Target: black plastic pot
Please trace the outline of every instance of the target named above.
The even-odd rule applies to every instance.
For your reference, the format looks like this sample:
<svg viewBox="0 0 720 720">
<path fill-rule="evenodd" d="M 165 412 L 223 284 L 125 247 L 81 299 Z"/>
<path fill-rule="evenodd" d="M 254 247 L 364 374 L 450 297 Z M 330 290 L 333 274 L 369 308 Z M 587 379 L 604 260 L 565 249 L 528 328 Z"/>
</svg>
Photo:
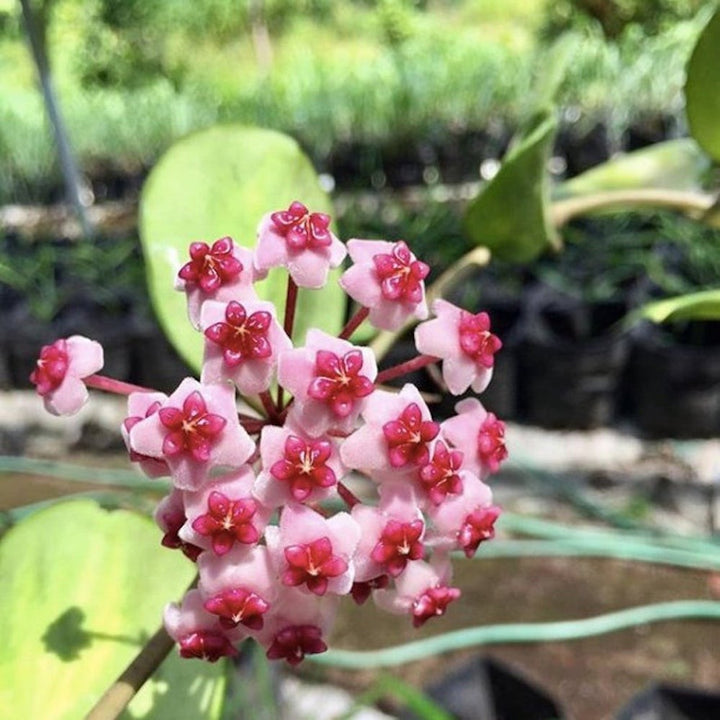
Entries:
<svg viewBox="0 0 720 720">
<path fill-rule="evenodd" d="M 513 668 L 495 659 L 487 657 L 477 657 L 447 675 L 441 680 L 427 689 L 427 694 L 441 706 L 459 720 L 563 720 L 566 716 L 560 705 L 542 689 L 538 687 Z M 400 716 L 405 720 L 411 720 L 417 716 L 411 713 L 406 713 Z"/>
<path fill-rule="evenodd" d="M 558 428 L 588 429 L 608 424 L 616 415 L 617 393 L 628 353 L 628 339 L 616 329 L 618 321 L 626 314 L 626 305 L 622 302 L 587 303 L 558 293 L 528 296 L 529 309 L 525 320 L 524 337 L 519 346 L 521 411 L 529 422 L 545 427 Z"/>
<path fill-rule="evenodd" d="M 617 720 L 718 720 L 720 716 L 720 693 L 712 693 L 702 690 L 661 684 L 652 686 L 634 697 L 617 715 Z"/>
<path fill-rule="evenodd" d="M 697 321 L 666 328 L 645 323 L 633 332 L 633 345 L 628 384 L 635 419 L 642 432 L 654 437 L 708 437 L 717 435 L 720 430 L 720 322 Z"/>
</svg>

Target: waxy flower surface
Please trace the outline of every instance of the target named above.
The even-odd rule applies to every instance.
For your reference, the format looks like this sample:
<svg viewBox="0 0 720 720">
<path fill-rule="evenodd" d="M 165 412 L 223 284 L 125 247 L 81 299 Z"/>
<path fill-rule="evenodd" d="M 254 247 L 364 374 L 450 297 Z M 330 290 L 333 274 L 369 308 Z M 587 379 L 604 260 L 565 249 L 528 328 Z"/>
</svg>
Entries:
<svg viewBox="0 0 720 720">
<path fill-rule="evenodd" d="M 451 585 L 450 551 L 462 551 L 469 558 L 494 536 L 499 510 L 485 481 L 506 458 L 504 424 L 472 397 L 457 404 L 457 415 L 439 423 L 418 388 L 408 383 L 397 393 L 382 383 L 433 362 L 442 362 L 443 379 L 453 394 L 486 388 L 499 346 L 486 313 L 471 314 L 440 299 L 433 304 L 434 317 L 416 328 L 417 358 L 379 373 L 374 351 L 348 340 L 364 320 L 387 331 L 428 317 L 424 283 L 430 269 L 402 242 L 351 240 L 346 248 L 353 262 L 339 283 L 360 307 L 336 338 L 315 327 L 291 341 L 298 294 L 322 286 L 346 255 L 345 245 L 330 231 L 330 218 L 296 202 L 261 219 L 255 252 L 225 237 L 211 244 L 192 243 L 175 285 L 186 293 L 190 320 L 205 342 L 200 381 L 186 377 L 170 395 L 96 375 L 102 364 L 102 350 L 96 342 L 75 336 L 44 347 L 32 379 L 49 410 L 59 415 L 77 411 L 87 398 L 86 385 L 128 396 L 128 412 L 121 429 L 131 461 L 150 478 L 169 476 L 173 487 L 154 512 L 162 546 L 181 552 L 198 568 L 198 586 L 164 610 L 165 626 L 182 656 L 213 662 L 236 653 L 243 642 L 259 642 L 268 657 L 294 665 L 327 649 L 339 604 L 345 598 L 404 615 L 415 628 L 446 613 L 461 591 Z M 283 322 L 273 304 L 258 298 L 254 283 L 276 267 L 289 273 Z"/>
</svg>

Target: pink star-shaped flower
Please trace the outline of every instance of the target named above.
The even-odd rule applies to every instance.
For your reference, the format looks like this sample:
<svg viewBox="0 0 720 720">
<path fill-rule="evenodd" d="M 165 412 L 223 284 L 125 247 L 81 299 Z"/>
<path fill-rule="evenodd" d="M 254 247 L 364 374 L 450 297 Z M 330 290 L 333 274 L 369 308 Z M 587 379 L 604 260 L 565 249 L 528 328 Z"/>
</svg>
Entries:
<svg viewBox="0 0 720 720">
<path fill-rule="evenodd" d="M 279 527 L 271 526 L 266 529 L 266 541 L 274 567 L 279 574 L 284 585 L 301 588 L 317 595 L 329 594 L 346 595 L 351 589 L 355 572 L 352 558 L 360 538 L 360 528 L 348 513 L 340 512 L 327 519 L 307 506 L 289 503 L 281 512 Z"/>
<path fill-rule="evenodd" d="M 360 539 L 355 556 L 355 578 L 357 582 L 366 582 L 385 575 L 396 577 L 402 573 L 410 562 L 421 559 L 424 554 L 423 540 L 425 525 L 412 486 L 402 481 L 386 483 L 380 487 L 380 503 L 376 507 L 363 504 L 355 505 L 350 512 L 361 530 Z"/>
<path fill-rule="evenodd" d="M 128 395 L 128 415 L 123 422 L 121 428 L 121 433 L 127 449 L 131 462 L 137 463 L 145 475 L 152 478 L 166 476 L 171 473 L 166 462 L 149 456 L 142 455 L 132 450 L 130 443 L 130 431 L 138 423 L 154 414 L 168 399 L 166 394 L 158 392 L 135 392 Z"/>
<path fill-rule="evenodd" d="M 345 466 L 362 470 L 378 481 L 396 477 L 398 472 L 416 471 L 429 460 L 433 445 L 440 428 L 439 424 L 432 421 L 430 412 L 416 387 L 407 383 L 398 394 L 377 390 L 368 399 L 362 412 L 365 424 L 346 439 L 341 446 L 341 457 Z"/>
<path fill-rule="evenodd" d="M 317 502 L 330 497 L 338 480 L 344 476 L 345 470 L 340 460 L 335 442 L 331 438 L 324 436 L 312 438 L 286 424 L 282 427 L 270 426 L 263 428 L 260 440 L 260 450 L 263 470 L 259 473 L 254 489 L 255 496 L 270 507 L 277 507 L 288 502 Z"/>
<path fill-rule="evenodd" d="M 409 566 L 406 571 L 396 581 L 394 590 L 374 590 L 373 597 L 378 606 L 390 612 L 398 614 L 410 613 L 415 628 L 422 626 L 428 619 L 445 614 L 448 604 L 460 597 L 460 590 L 449 586 L 450 572 L 450 564 L 444 561 L 430 563 L 419 561 Z"/>
<path fill-rule="evenodd" d="M 100 344 L 82 336 L 76 335 L 65 339 L 60 339 L 42 348 L 36 367 L 30 376 L 30 382 L 34 384 L 38 393 L 43 399 L 46 410 L 54 415 L 65 416 L 77 413 L 88 399 L 88 390 L 82 379 L 97 373 L 104 365 L 103 350 Z"/>
<path fill-rule="evenodd" d="M 287 210 L 267 214 L 260 222 L 254 260 L 256 269 L 265 274 L 270 268 L 282 266 L 286 268 L 293 280 L 299 287 L 318 288 L 326 284 L 329 268 L 339 266 L 345 258 L 346 248 L 329 229 L 330 217 L 322 213 L 312 213 L 301 203 L 293 202 Z"/>
<path fill-rule="evenodd" d="M 439 440 L 435 445 L 432 459 L 419 470 L 418 477 L 421 486 L 425 491 L 432 504 L 439 505 L 450 495 L 456 495 L 462 491 L 462 479 L 459 473 L 463 460 L 463 453 L 457 450 L 450 450 L 443 440 Z"/>
<path fill-rule="evenodd" d="M 269 612 L 262 630 L 255 636 L 258 642 L 265 648 L 268 659 L 283 659 L 293 666 L 299 664 L 306 655 L 322 653 L 327 650 L 326 640 L 333 626 L 340 598 L 329 594 L 321 597 L 299 591 L 294 588 L 283 588 L 278 599 Z"/>
<path fill-rule="evenodd" d="M 493 413 L 488 413 L 476 398 L 468 398 L 456 404 L 457 415 L 442 422 L 442 435 L 464 454 L 464 468 L 484 479 L 498 470 L 501 463 L 508 455 L 505 443 L 505 424 L 497 419 Z"/>
<path fill-rule="evenodd" d="M 214 479 L 207 483 L 198 492 L 186 492 L 184 497 L 187 522 L 179 533 L 185 541 L 212 551 L 219 556 L 226 555 L 235 545 L 253 545 L 259 541 L 271 516 L 272 511 L 251 495 L 256 476 L 247 464 L 238 471 Z"/>
<path fill-rule="evenodd" d="M 236 469 L 241 467 L 253 453 L 255 445 L 239 423 L 232 387 L 224 384 L 204 385 L 191 378 L 186 378 L 157 412 L 133 426 L 130 432 L 130 442 L 132 450 L 143 455 L 166 461 L 170 469 L 175 486 L 184 490 L 198 490 L 211 472 L 216 468 Z"/>
<path fill-rule="evenodd" d="M 278 594 L 277 583 L 273 573 L 267 548 L 263 546 L 254 546 L 250 548 L 235 546 L 223 557 L 210 553 L 204 553 L 198 561 L 199 579 L 199 589 L 204 600 L 204 606 L 207 611 L 218 616 L 221 626 L 228 629 L 243 625 L 247 632 L 263 630 L 265 616 L 273 605 Z"/>
<path fill-rule="evenodd" d="M 375 327 L 386 330 L 397 330 L 412 316 L 422 320 L 429 316 L 425 297 L 424 280 L 429 272 L 429 267 L 414 256 L 403 241 L 394 243 L 376 240 L 362 240 L 354 239 L 347 242 L 348 251 L 354 263 L 340 278 L 340 284 L 350 297 L 370 310 L 369 321 Z"/>
<path fill-rule="evenodd" d="M 186 292 L 189 318 L 195 329 L 200 329 L 201 307 L 206 300 L 227 301 L 258 300 L 253 284 L 258 278 L 253 266 L 253 257 L 251 251 L 234 243 L 230 237 L 224 237 L 214 242 L 212 246 L 202 242 L 192 243 L 189 248 L 190 260 L 181 267 L 176 278 L 175 289 Z"/>
<path fill-rule="evenodd" d="M 210 301 L 203 304 L 201 315 L 201 323 L 205 337 L 205 351 L 201 379 L 202 383 L 219 383 L 231 380 L 242 394 L 252 395 L 267 391 L 271 385 L 279 354 L 292 348 L 292 343 L 275 318 L 275 312 L 273 303 L 246 301 L 242 303 L 233 300 L 226 304 Z"/>
<path fill-rule="evenodd" d="M 164 612 L 164 625 L 169 635 L 178 643 L 180 655 L 185 658 L 194 658 L 214 662 L 225 656 L 232 656 L 238 653 L 233 644 L 245 636 L 237 631 L 227 631 L 218 623 L 218 618 L 205 610 L 200 592 L 194 589 L 187 592 L 180 605 L 173 603 L 167 605 Z"/>
<path fill-rule="evenodd" d="M 331 429 L 343 432 L 350 432 L 369 395 L 374 391 L 373 381 L 377 375 L 377 366 L 373 352 L 369 348 L 359 347 L 315 329 L 307 332 L 306 346 L 285 352 L 280 356 L 278 366 L 278 378 L 280 385 L 293 394 L 294 399 L 289 418 L 295 427 L 301 427 L 308 435 L 316 437 Z"/>
<path fill-rule="evenodd" d="M 434 548 L 447 551 L 459 549 L 464 551 L 467 557 L 472 557 L 480 543 L 492 539 L 494 535 L 494 524 L 500 513 L 500 509 L 492 503 L 492 490 L 475 475 L 469 472 L 461 471 L 462 489 L 460 493 L 449 497 L 439 505 L 428 509 L 428 515 L 432 524 L 432 529 L 429 534 L 428 543 Z"/>
<path fill-rule="evenodd" d="M 470 386 L 477 393 L 484 391 L 491 380 L 495 353 L 503 346 L 499 338 L 491 333 L 489 316 L 484 312 L 474 315 L 453 305 L 445 300 L 440 299 L 433 301 L 432 310 L 436 318 L 420 324 L 415 331 L 415 342 L 419 352 L 443 359 L 442 370 L 443 378 L 451 393 L 455 395 L 463 394 Z"/>
</svg>

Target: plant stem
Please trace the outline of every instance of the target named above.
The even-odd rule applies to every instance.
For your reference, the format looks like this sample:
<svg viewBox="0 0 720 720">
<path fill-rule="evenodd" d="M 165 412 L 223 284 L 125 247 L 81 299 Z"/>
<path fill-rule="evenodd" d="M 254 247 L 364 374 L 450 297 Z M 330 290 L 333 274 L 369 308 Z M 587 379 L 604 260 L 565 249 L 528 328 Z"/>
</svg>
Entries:
<svg viewBox="0 0 720 720">
<path fill-rule="evenodd" d="M 439 361 L 440 359 L 436 357 L 428 355 L 420 355 L 405 362 L 381 371 L 376 378 L 376 383 L 381 384 L 388 381 Z"/>
<path fill-rule="evenodd" d="M 360 307 L 356 313 L 352 316 L 338 336 L 341 339 L 349 339 L 355 330 L 359 327 L 369 314 L 369 308 L 365 307 Z"/>
<path fill-rule="evenodd" d="M 292 335 L 297 301 L 298 287 L 290 275 L 288 275 L 284 323 L 284 329 L 287 335 L 292 339 Z"/>
<path fill-rule="evenodd" d="M 345 502 L 349 509 L 350 509 L 361 502 L 357 496 L 342 482 L 338 481 L 337 486 L 338 493 L 343 501 Z"/>
<path fill-rule="evenodd" d="M 278 416 L 278 409 L 276 405 L 273 401 L 269 391 L 264 391 L 259 395 L 264 408 L 266 412 L 269 419 L 273 421 L 277 420 Z"/>
<path fill-rule="evenodd" d="M 714 197 L 703 193 L 662 189 L 639 189 L 635 190 L 621 190 L 602 192 L 559 200 L 552 203 L 550 210 L 550 222 L 558 229 L 575 217 L 598 211 L 606 211 L 632 209 L 643 206 L 678 210 L 694 217 L 700 217 L 713 207 Z"/>
<path fill-rule="evenodd" d="M 113 720 L 120 715 L 143 685 L 164 660 L 174 646 L 174 642 L 167 633 L 164 628 L 160 628 L 118 678 L 106 691 L 90 712 L 86 716 L 85 720 Z"/>
<path fill-rule="evenodd" d="M 104 376 L 95 374 L 84 378 L 83 382 L 89 387 L 122 395 L 128 395 L 135 392 L 155 392 L 154 390 L 140 386 L 128 383 Z"/>
</svg>

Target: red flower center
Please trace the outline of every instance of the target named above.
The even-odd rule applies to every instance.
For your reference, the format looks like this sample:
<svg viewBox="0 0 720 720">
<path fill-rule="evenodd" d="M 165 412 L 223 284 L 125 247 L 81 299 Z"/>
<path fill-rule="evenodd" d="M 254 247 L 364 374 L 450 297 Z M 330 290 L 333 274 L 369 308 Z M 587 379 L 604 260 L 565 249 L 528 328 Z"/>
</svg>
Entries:
<svg viewBox="0 0 720 720">
<path fill-rule="evenodd" d="M 492 413 L 488 413 L 480 428 L 478 435 L 478 454 L 483 464 L 487 466 L 490 472 L 496 472 L 499 468 L 501 462 L 507 458 L 508 452 L 505 443 L 505 423 L 501 421 Z"/>
<path fill-rule="evenodd" d="M 360 374 L 363 364 L 362 352 L 356 349 L 348 352 L 342 358 L 329 351 L 319 350 L 316 356 L 316 377 L 308 388 L 308 395 L 314 399 L 327 403 L 335 415 L 341 418 L 347 417 L 352 411 L 356 401 L 370 394 L 374 389 L 374 385 L 370 379 Z"/>
<path fill-rule="evenodd" d="M 284 458 L 274 463 L 270 470 L 271 475 L 280 481 L 288 482 L 293 498 L 299 502 L 304 501 L 315 488 L 326 488 L 335 485 L 336 479 L 334 471 L 326 465 L 332 451 L 332 444 L 325 440 L 312 440 L 306 441 L 291 434 L 285 441 Z"/>
<path fill-rule="evenodd" d="M 212 293 L 219 289 L 222 285 L 234 281 L 243 269 L 243 265 L 233 254 L 234 243 L 230 237 L 224 237 L 213 243 L 212 247 L 203 242 L 196 242 L 191 244 L 189 250 L 191 260 L 182 267 L 178 273 L 179 277 L 189 283 L 197 285 L 206 293 Z"/>
<path fill-rule="evenodd" d="M 378 254 L 373 257 L 376 273 L 380 281 L 382 295 L 386 300 L 399 301 L 415 304 L 422 302 L 423 291 L 422 282 L 429 273 L 429 265 L 414 259 L 405 241 L 400 241 L 394 244 L 392 251 L 388 254 Z"/>
<path fill-rule="evenodd" d="M 205 462 L 209 460 L 212 445 L 218 438 L 226 424 L 226 420 L 219 415 L 208 413 L 205 401 L 197 390 L 188 395 L 183 404 L 182 410 L 172 407 L 165 407 L 158 410 L 159 417 L 163 426 L 170 430 L 166 435 L 163 442 L 163 454 L 168 457 L 174 457 L 183 453 L 189 453 L 196 462 Z"/>
<path fill-rule="evenodd" d="M 494 525 L 501 512 L 499 507 L 493 505 L 483 508 L 479 508 L 468 514 L 458 534 L 458 541 L 468 559 L 473 557 L 480 543 L 494 538 L 495 534 L 495 530 Z"/>
<path fill-rule="evenodd" d="M 407 523 L 403 523 L 396 520 L 389 520 L 382 532 L 381 537 L 371 553 L 371 559 L 384 567 L 391 577 L 397 577 L 405 568 L 409 560 L 422 559 L 424 552 L 424 547 L 420 539 L 424 529 L 424 524 L 422 520 L 418 519 Z"/>
<path fill-rule="evenodd" d="M 501 349 L 502 343 L 499 338 L 490 332 L 490 320 L 488 314 L 484 312 L 474 315 L 462 310 L 459 327 L 459 342 L 464 353 L 473 359 L 479 364 L 487 368 L 493 367 L 494 361 L 494 354 Z"/>
<path fill-rule="evenodd" d="M 444 442 L 440 441 L 436 444 L 432 461 L 422 467 L 419 473 L 419 478 L 428 493 L 430 499 L 435 505 L 439 505 L 449 494 L 459 494 L 462 490 L 462 481 L 457 473 L 462 464 L 463 458 L 463 453 L 456 450 L 449 450 Z"/>
<path fill-rule="evenodd" d="M 332 543 L 328 537 L 323 537 L 308 544 L 291 545 L 285 548 L 284 552 L 288 565 L 282 576 L 282 582 L 289 586 L 297 586 L 305 584 L 310 591 L 319 596 L 324 595 L 327 589 L 329 579 L 343 574 L 348 568 L 347 562 L 339 556 L 333 554 Z"/>
<path fill-rule="evenodd" d="M 66 341 L 62 338 L 49 345 L 43 346 L 35 368 L 30 376 L 30 382 L 34 384 L 39 395 L 44 396 L 56 389 L 65 378 L 69 364 Z"/>
<path fill-rule="evenodd" d="M 200 535 L 211 538 L 213 550 L 218 556 L 222 556 L 230 550 L 234 542 L 245 544 L 253 544 L 259 540 L 260 534 L 252 522 L 258 507 L 257 502 L 251 498 L 232 500 L 219 491 L 211 491 L 208 500 L 208 513 L 197 517 L 192 523 L 192 528 Z"/>
<path fill-rule="evenodd" d="M 322 639 L 322 632 L 319 627 L 312 625 L 296 625 L 287 627 L 277 633 L 266 654 L 269 659 L 285 659 L 290 665 L 297 665 L 304 659 L 305 655 L 321 653 L 327 651 L 327 646 Z"/>
<path fill-rule="evenodd" d="M 215 662 L 222 657 L 235 655 L 237 652 L 226 636 L 219 632 L 208 630 L 199 630 L 185 636 L 179 641 L 180 651 L 180 655 L 185 658 L 197 658 L 211 662 Z"/>
<path fill-rule="evenodd" d="M 413 621 L 413 626 L 417 628 L 433 617 L 440 616 L 444 614 L 450 602 L 459 598 L 461 593 L 459 589 L 443 586 L 430 588 L 418 598 L 414 602 L 412 607 Z"/>
<path fill-rule="evenodd" d="M 262 630 L 264 623 L 262 615 L 268 611 L 270 605 L 256 593 L 241 587 L 225 589 L 204 602 L 204 606 L 207 611 L 220 617 L 219 621 L 221 626 L 228 629 L 234 628 L 241 624 L 253 630 Z"/>
<path fill-rule="evenodd" d="M 408 464 L 425 465 L 429 459 L 429 452 L 427 444 L 438 435 L 440 428 L 438 423 L 431 421 L 424 421 L 419 406 L 415 403 L 411 403 L 406 407 L 398 418 L 383 425 L 383 433 L 388 444 L 390 464 L 395 468 L 403 467 Z"/>
<path fill-rule="evenodd" d="M 269 358 L 272 354 L 272 348 L 267 335 L 272 319 L 271 313 L 263 311 L 257 311 L 248 316 L 245 307 L 236 301 L 232 301 L 227 304 L 225 315 L 226 321 L 213 324 L 205 330 L 204 335 L 212 342 L 220 346 L 223 350 L 223 357 L 226 364 L 231 367 L 235 367 L 245 360 L 264 359 Z"/>
<path fill-rule="evenodd" d="M 278 233 L 285 238 L 288 246 L 291 250 L 298 251 L 309 249 L 317 249 L 331 246 L 332 238 L 329 228 L 331 218 L 327 215 L 322 213 L 310 213 L 305 205 L 299 202 L 293 202 L 287 210 L 272 213 L 271 219 Z"/>
</svg>

